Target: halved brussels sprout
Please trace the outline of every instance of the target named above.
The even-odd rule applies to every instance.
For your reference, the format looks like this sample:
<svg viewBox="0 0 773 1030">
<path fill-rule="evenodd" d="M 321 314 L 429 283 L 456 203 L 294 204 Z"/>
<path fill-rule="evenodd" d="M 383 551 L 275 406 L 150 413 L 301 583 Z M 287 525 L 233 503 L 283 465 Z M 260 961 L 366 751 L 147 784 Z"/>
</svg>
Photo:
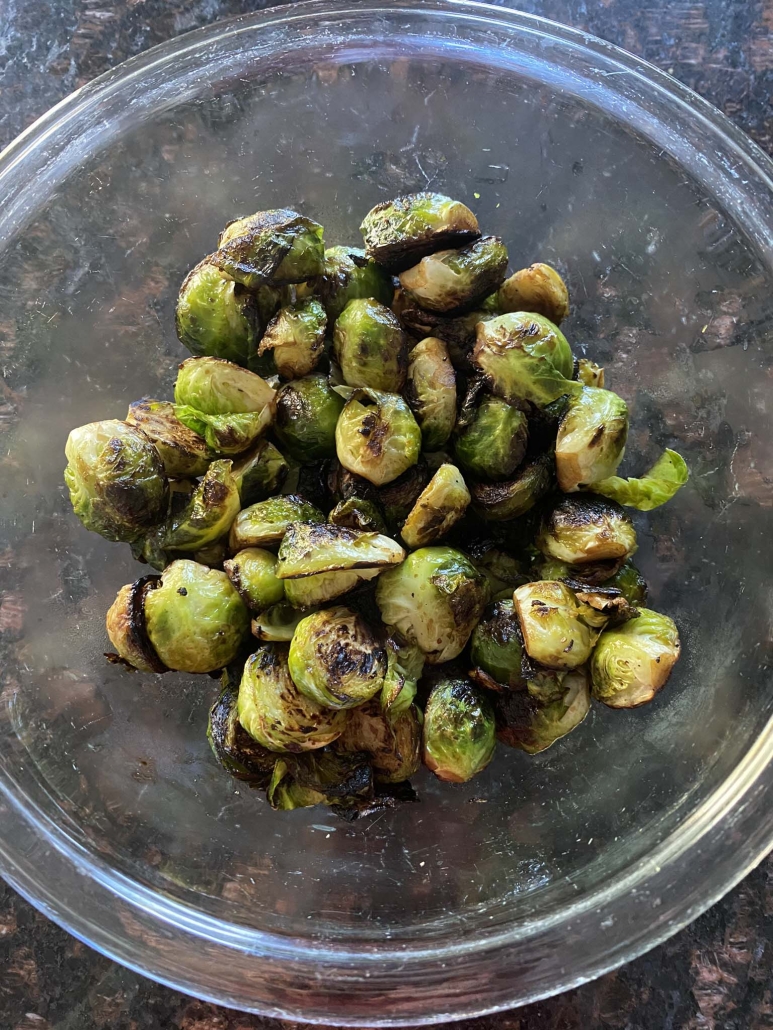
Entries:
<svg viewBox="0 0 773 1030">
<path fill-rule="evenodd" d="M 558 695 L 552 700 L 541 702 L 526 692 L 510 692 L 496 695 L 497 738 L 506 745 L 517 748 L 530 754 L 536 754 L 546 749 L 576 728 L 586 717 L 590 708 L 590 695 L 586 670 L 577 669 L 568 673 L 564 679 Z"/>
<path fill-rule="evenodd" d="M 391 305 L 394 289 L 391 276 L 373 260 L 367 257 L 363 249 L 340 246 L 325 249 L 323 274 L 317 284 L 319 293 L 331 323 L 337 319 L 350 301 L 363 298 L 370 298 L 386 306 Z"/>
<path fill-rule="evenodd" d="M 255 354 L 261 331 L 261 323 L 259 307 L 254 296 L 242 286 L 226 275 L 207 257 L 188 273 L 182 284 L 177 302 L 175 317 L 177 334 L 181 342 L 196 356 L 211 356 L 228 360 L 246 366 Z"/>
<path fill-rule="evenodd" d="M 593 697 L 612 708 L 634 708 L 649 702 L 664 685 L 680 655 L 681 647 L 677 628 L 673 620 L 650 609 L 639 608 L 639 617 L 602 633 L 590 662 Z"/>
<path fill-rule="evenodd" d="M 287 600 L 269 607 L 255 615 L 251 623 L 251 632 L 257 639 L 268 642 L 289 643 L 292 639 L 294 632 L 301 620 L 311 613 L 310 607 L 302 609 L 292 606 Z"/>
<path fill-rule="evenodd" d="M 323 375 L 310 375 L 284 385 L 277 394 L 275 431 L 280 443 L 291 456 L 304 463 L 334 456 L 336 452 L 335 434 L 337 421 L 344 406 L 344 400 L 331 388 L 327 377 Z"/>
<path fill-rule="evenodd" d="M 449 547 L 437 546 L 420 549 L 409 554 L 402 564 L 385 572 L 379 577 L 376 587 L 376 602 L 385 623 L 398 629 L 407 640 L 418 645 L 432 664 L 448 661 L 461 653 L 488 600 L 486 580 L 463 553 Z"/>
<path fill-rule="evenodd" d="M 496 743 L 494 711 L 484 692 L 465 679 L 442 680 L 433 687 L 426 705 L 423 729 L 423 762 L 441 780 L 458 783 L 466 782 L 483 770 L 493 758 Z"/>
<path fill-rule="evenodd" d="M 528 422 L 525 414 L 500 398 L 485 396 L 477 407 L 470 422 L 460 429 L 454 444 L 454 453 L 461 466 L 472 475 L 495 481 L 505 480 L 511 477 L 523 460 L 528 440 Z"/>
<path fill-rule="evenodd" d="M 514 591 L 514 609 L 519 621 L 525 649 L 531 658 L 547 668 L 570 669 L 578 667 L 586 662 L 598 637 L 595 617 L 585 618 L 587 606 L 580 604 L 573 591 L 560 581 L 538 581 L 522 585 Z M 603 626 L 607 618 L 601 616 Z"/>
<path fill-rule="evenodd" d="M 345 607 L 334 607 L 308 616 L 300 622 L 293 636 L 289 651 L 289 669 L 292 678 L 301 693 L 322 705 L 334 709 L 348 709 L 367 701 L 382 689 L 387 666 L 386 653 L 362 618 Z"/>
<path fill-rule="evenodd" d="M 269 498 L 280 491 L 289 473 L 289 467 L 283 456 L 269 440 L 261 439 L 252 450 L 241 455 L 233 460 L 231 472 L 238 488 L 242 507 L 246 507 L 259 501 Z"/>
<path fill-rule="evenodd" d="M 433 312 L 444 314 L 471 306 L 497 288 L 505 277 L 508 260 L 507 250 L 499 236 L 484 236 L 461 248 L 438 251 L 427 256 L 399 276 L 401 286 L 409 301 Z"/>
<path fill-rule="evenodd" d="M 378 507 L 374 502 L 355 497 L 340 501 L 329 514 L 328 522 L 334 525 L 360 531 L 382 533 L 386 533 L 386 525 Z"/>
<path fill-rule="evenodd" d="M 408 341 L 399 321 L 389 308 L 370 298 L 351 300 L 336 321 L 333 336 L 333 352 L 346 384 L 352 387 L 369 387 L 376 390 L 394 393 L 400 392 L 405 384 L 408 358 Z"/>
<path fill-rule="evenodd" d="M 480 685 L 514 690 L 524 688 L 526 683 L 522 667 L 522 641 L 513 601 L 501 600 L 488 605 L 472 633 L 470 655 L 473 669 L 482 671 L 494 684 L 483 678 L 474 677 Z"/>
<path fill-rule="evenodd" d="M 284 584 L 276 576 L 277 557 L 270 552 L 260 548 L 248 548 L 239 552 L 231 559 L 224 562 L 224 570 L 249 609 L 256 611 L 261 611 L 285 600 Z"/>
<path fill-rule="evenodd" d="M 275 764 L 266 793 L 270 806 L 276 811 L 290 811 L 299 808 L 312 807 L 326 802 L 326 798 L 323 793 L 313 788 L 303 786 L 296 781 L 285 759 L 278 759 Z"/>
<path fill-rule="evenodd" d="M 625 479 L 615 476 L 593 483 L 593 491 L 627 506 L 643 511 L 653 510 L 670 500 L 683 485 L 688 481 L 689 473 L 686 463 L 680 454 L 670 449 L 666 449 L 663 454 L 643 477 Z"/>
<path fill-rule="evenodd" d="M 569 296 L 567 287 L 559 273 L 549 265 L 542 263 L 536 263 L 511 275 L 501 286 L 497 298 L 498 304 L 503 312 L 525 312 L 536 313 L 546 317 L 557 326 L 569 315 Z"/>
<path fill-rule="evenodd" d="M 296 608 L 306 608 L 315 607 L 340 597 L 363 583 L 372 579 L 382 572 L 382 568 L 373 568 L 348 571 L 323 572 L 302 578 L 282 580 L 287 601 Z"/>
<path fill-rule="evenodd" d="M 337 457 L 343 467 L 380 487 L 394 480 L 417 462 L 421 447 L 421 432 L 408 406 L 398 394 L 365 389 L 356 391 L 344 407 L 338 419 L 335 434 Z"/>
<path fill-rule="evenodd" d="M 236 517 L 231 528 L 229 540 L 230 547 L 233 553 L 252 547 L 263 547 L 281 542 L 289 524 L 296 522 L 324 523 L 324 514 L 299 496 L 289 494 L 274 497 L 257 503 L 241 511 Z"/>
<path fill-rule="evenodd" d="M 163 530 L 162 545 L 165 550 L 189 552 L 197 551 L 227 534 L 240 509 L 240 498 L 238 488 L 231 472 L 232 463 L 227 460 L 217 460 L 210 465 L 205 475 L 195 488 L 184 508 L 171 518 Z"/>
<path fill-rule="evenodd" d="M 477 218 L 464 204 L 438 193 L 423 192 L 396 197 L 394 200 L 378 204 L 368 212 L 360 227 L 366 246 L 366 253 L 393 273 L 409 268 L 426 255 L 447 247 L 460 246 L 480 236 Z"/>
<path fill-rule="evenodd" d="M 397 783 L 408 779 L 417 773 L 421 764 L 421 725 L 420 716 L 415 706 L 410 705 L 391 719 L 383 712 L 378 700 L 374 700 L 353 709 L 342 734 L 335 746 L 337 750 L 354 753 L 363 752 L 369 756 L 377 783 Z"/>
<path fill-rule="evenodd" d="M 514 519 L 526 513 L 544 496 L 551 490 L 555 481 L 555 461 L 552 453 L 546 453 L 535 458 L 523 465 L 513 480 L 502 483 L 475 483 L 471 485 L 472 504 L 475 511 L 483 518 L 490 521 L 505 521 Z"/>
<path fill-rule="evenodd" d="M 271 751 L 299 753 L 327 746 L 339 737 L 346 724 L 347 711 L 323 707 L 300 692 L 291 678 L 288 665 L 287 648 L 279 644 L 266 644 L 259 648 L 246 662 L 238 696 L 238 718 L 245 730 L 260 743 Z"/>
<path fill-rule="evenodd" d="M 463 516 L 470 502 L 470 493 L 460 472 L 453 464 L 443 464 L 438 469 L 425 489 L 420 495 L 402 527 L 401 534 L 407 546 L 413 549 L 430 544 L 444 536 Z"/>
<path fill-rule="evenodd" d="M 605 369 L 589 359 L 579 358 L 577 365 L 577 380 L 585 386 L 603 389 L 605 385 Z"/>
<path fill-rule="evenodd" d="M 419 678 L 421 677 L 425 662 L 425 655 L 418 646 L 405 640 L 397 631 L 393 631 L 386 642 L 387 668 L 381 695 L 381 707 L 390 718 L 394 718 L 408 709 L 412 704 L 417 692 Z"/>
<path fill-rule="evenodd" d="M 202 438 L 178 420 L 174 412 L 174 405 L 170 402 L 153 400 L 148 397 L 130 404 L 126 420 L 128 424 L 139 428 L 154 445 L 162 461 L 166 475 L 172 479 L 180 479 L 202 476 L 215 456 Z"/>
<path fill-rule="evenodd" d="M 189 358 L 180 365 L 175 387 L 175 414 L 180 421 L 204 438 L 212 450 L 229 455 L 243 451 L 252 445 L 273 419 L 275 408 L 275 391 L 258 375 L 230 362 L 210 357 Z"/>
<path fill-rule="evenodd" d="M 294 305 L 281 308 L 268 325 L 258 347 L 258 356 L 272 354 L 277 372 L 284 379 L 290 380 L 305 376 L 312 372 L 324 355 L 324 345 L 327 317 L 321 303 L 313 298 Z"/>
<path fill-rule="evenodd" d="M 275 209 L 261 212 L 232 221 L 220 235 L 217 251 L 211 256 L 212 262 L 233 279 L 250 289 L 255 289 L 263 285 L 278 285 L 300 283 L 322 274 L 324 263 L 323 227 L 313 220 L 289 209 Z"/>
<path fill-rule="evenodd" d="M 572 381 L 573 359 L 568 342 L 556 325 L 540 315 L 522 312 L 515 312 L 478 323 L 476 341 L 471 361 L 488 376 L 494 393 L 508 401 L 527 400 L 542 408 L 565 394 L 580 393 L 582 385 Z"/>
<path fill-rule="evenodd" d="M 203 673 L 223 668 L 235 658 L 249 628 L 249 617 L 244 604 L 225 573 L 198 564 L 182 558 L 173 562 L 165 569 L 156 588 L 146 593 L 144 608 L 148 637 L 160 659 L 170 669 L 193 673 Z"/>
<path fill-rule="evenodd" d="M 236 778 L 256 787 L 267 787 L 277 759 L 276 753 L 269 751 L 252 738 L 243 728 L 238 720 L 237 704 L 238 696 L 238 680 L 234 684 L 229 670 L 224 670 L 221 680 L 221 692 L 210 711 L 207 735 L 212 751 L 220 765 Z"/>
<path fill-rule="evenodd" d="M 107 613 L 106 620 L 107 634 L 117 653 L 105 655 L 110 661 L 119 662 L 129 668 L 150 673 L 163 673 L 168 671 L 167 667 L 160 659 L 147 634 L 144 605 L 147 593 L 157 587 L 160 577 L 155 576 L 146 576 L 122 587 Z"/>
<path fill-rule="evenodd" d="M 591 487 L 597 482 L 614 474 L 623 457 L 628 433 L 628 409 L 625 401 L 613 392 L 585 386 L 580 393 L 570 398 L 567 409 L 560 422 L 557 436 L 555 456 L 558 484 L 562 491 L 569 493 Z"/>
<path fill-rule="evenodd" d="M 140 537 L 147 528 L 164 516 L 168 504 L 169 488 L 162 461 L 156 448 L 141 430 L 125 422 L 107 420 L 82 426 L 70 432 L 65 449 L 68 464 L 63 474 L 74 512 L 86 528 L 97 532 L 108 540 L 130 542 Z"/>
<path fill-rule="evenodd" d="M 566 497 L 543 518 L 540 532 L 535 542 L 538 549 L 546 556 L 575 565 L 582 565 L 610 559 L 627 559 L 637 550 L 636 532 L 630 518 L 618 504 L 595 497 L 579 497 Z"/>
<path fill-rule="evenodd" d="M 277 574 L 281 580 L 309 577 L 319 573 L 382 568 L 399 564 L 405 556 L 403 548 L 389 537 L 371 532 L 363 532 L 329 524 L 313 524 L 309 522 L 295 522 L 288 526 L 280 547 Z"/>
<path fill-rule="evenodd" d="M 435 337 L 427 337 L 418 343 L 409 354 L 407 381 L 405 395 L 421 430 L 423 446 L 428 451 L 438 450 L 448 441 L 455 425 L 457 400 L 456 387 L 456 377 L 445 342 Z"/>
</svg>

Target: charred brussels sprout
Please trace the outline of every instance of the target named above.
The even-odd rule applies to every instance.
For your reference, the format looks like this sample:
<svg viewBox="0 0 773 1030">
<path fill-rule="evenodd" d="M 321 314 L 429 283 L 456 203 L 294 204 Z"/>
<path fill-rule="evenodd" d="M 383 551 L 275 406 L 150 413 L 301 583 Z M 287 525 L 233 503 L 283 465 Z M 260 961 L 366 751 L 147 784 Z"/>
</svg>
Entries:
<svg viewBox="0 0 773 1030">
<path fill-rule="evenodd" d="M 503 600 L 488 605 L 472 633 L 470 654 L 475 673 L 482 672 L 484 676 L 475 676 L 476 682 L 491 688 L 504 687 L 511 690 L 523 688 L 525 683 L 522 667 L 522 642 L 513 601 Z"/>
<path fill-rule="evenodd" d="M 639 606 L 644 605 L 647 599 L 648 591 L 647 583 L 638 568 L 631 561 L 626 561 L 618 571 L 604 582 L 604 586 L 620 590 L 621 594 L 630 605 Z"/>
<path fill-rule="evenodd" d="M 229 541 L 231 549 L 234 553 L 249 547 L 263 547 L 281 542 L 289 524 L 296 522 L 324 523 L 324 516 L 320 511 L 297 495 L 285 495 L 271 498 L 248 507 L 238 514 L 231 528 Z"/>
<path fill-rule="evenodd" d="M 238 704 L 239 721 L 246 731 L 262 745 L 272 751 L 298 753 L 325 747 L 339 737 L 346 724 L 347 712 L 322 706 L 300 692 L 292 680 L 288 666 L 287 649 L 279 644 L 265 644 L 247 660 L 239 689 Z"/>
<path fill-rule="evenodd" d="M 181 511 L 173 516 L 163 531 L 162 544 L 165 550 L 192 552 L 211 544 L 227 534 L 240 509 L 239 491 L 231 472 L 231 461 L 220 460 L 212 463 Z"/>
<path fill-rule="evenodd" d="M 225 574 L 189 560 L 176 560 L 165 569 L 156 588 L 148 592 L 144 605 L 148 637 L 160 659 L 170 669 L 193 673 L 204 673 L 225 667 L 234 659 L 248 631 L 249 617 L 243 602 Z"/>
<path fill-rule="evenodd" d="M 569 296 L 567 288 L 559 273 L 549 265 L 542 263 L 535 263 L 527 268 L 517 271 L 502 284 L 497 297 L 498 304 L 503 312 L 527 312 L 540 314 L 558 326 L 569 314 Z"/>
<path fill-rule="evenodd" d="M 476 339 L 477 324 L 496 318 L 498 312 L 491 312 L 478 308 L 454 317 L 445 316 L 425 311 L 417 306 L 408 306 L 400 314 L 400 319 L 407 332 L 418 340 L 428 337 L 438 338 L 446 345 L 452 366 L 457 370 L 467 374 L 477 371 L 471 361 L 472 354 Z"/>
<path fill-rule="evenodd" d="M 555 463 L 553 455 L 548 453 L 539 456 L 524 464 L 512 480 L 501 483 L 476 483 L 472 485 L 471 490 L 473 508 L 483 518 L 490 521 L 509 521 L 530 511 L 538 501 L 550 491 L 555 481 Z"/>
<path fill-rule="evenodd" d="M 319 573 L 301 578 L 283 580 L 287 601 L 296 608 L 310 608 L 319 606 L 340 597 L 365 582 L 376 577 L 382 571 L 381 567 L 356 570 Z"/>
<path fill-rule="evenodd" d="M 460 430 L 454 445 L 454 454 L 464 470 L 475 476 L 496 481 L 506 480 L 511 477 L 523 460 L 528 439 L 528 424 L 525 414 L 502 399 L 495 397 L 484 397 L 474 413 L 470 422 Z"/>
<path fill-rule="evenodd" d="M 284 379 L 297 379 L 312 372 L 323 356 L 327 319 L 324 309 L 319 301 L 310 299 L 292 306 L 283 307 L 268 325 L 258 348 L 258 355 L 263 356 L 270 353 L 273 357 L 278 374 Z"/>
<path fill-rule="evenodd" d="M 333 352 L 346 384 L 352 387 L 369 387 L 376 390 L 394 393 L 400 392 L 405 384 L 408 358 L 408 342 L 399 322 L 389 308 L 371 298 L 351 300 L 336 321 L 333 336 Z"/>
<path fill-rule="evenodd" d="M 334 525 L 365 532 L 386 533 L 386 526 L 378 507 L 373 501 L 352 497 L 337 504 L 328 516 L 328 522 Z"/>
<path fill-rule="evenodd" d="M 406 391 L 406 398 L 421 430 L 423 446 L 427 451 L 435 451 L 444 446 L 450 437 L 456 420 L 456 376 L 445 343 L 434 337 L 426 337 L 411 350 L 409 357 Z"/>
<path fill-rule="evenodd" d="M 323 706 L 334 709 L 348 709 L 367 701 L 382 689 L 387 664 L 385 652 L 361 617 L 345 607 L 338 607 L 311 614 L 300 622 L 293 636 L 289 651 L 289 668 L 292 679 L 301 693 Z"/>
<path fill-rule="evenodd" d="M 421 432 L 408 406 L 398 394 L 365 389 L 356 391 L 344 407 L 339 417 L 335 433 L 337 457 L 343 467 L 377 486 L 382 486 L 394 480 L 418 461 L 421 445 Z"/>
<path fill-rule="evenodd" d="M 630 557 L 637 549 L 636 534 L 631 520 L 618 504 L 595 497 L 571 497 L 563 500 L 544 518 L 536 542 L 538 548 L 545 556 L 576 565 L 581 565 L 612 559 L 624 559 Z"/>
<path fill-rule="evenodd" d="M 483 770 L 493 758 L 496 743 L 494 711 L 484 693 L 468 681 L 451 679 L 437 683 L 430 694 L 426 707 L 423 729 L 423 759 L 426 766 L 441 780 L 458 783 L 466 782 Z"/>
<path fill-rule="evenodd" d="M 514 606 L 519 622 L 526 651 L 531 658 L 547 668 L 568 669 L 577 668 L 588 660 L 598 635 L 596 629 L 586 620 L 586 606 L 578 602 L 573 591 L 563 583 L 556 581 L 539 581 L 523 585 L 514 591 Z"/>
<path fill-rule="evenodd" d="M 236 778 L 256 787 L 267 787 L 277 758 L 276 754 L 263 747 L 246 732 L 238 721 L 237 703 L 238 697 L 238 681 L 234 684 L 227 669 L 221 677 L 222 691 L 210 710 L 207 736 L 212 750 L 219 764 Z"/>
<path fill-rule="evenodd" d="M 107 634 L 117 653 L 107 655 L 109 660 L 123 664 L 132 669 L 150 673 L 163 673 L 168 671 L 167 666 L 161 661 L 148 637 L 144 606 L 146 594 L 157 586 L 160 577 L 154 576 L 146 576 L 121 588 L 113 604 L 107 612 L 106 621 Z"/>
<path fill-rule="evenodd" d="M 176 308 L 176 330 L 180 340 L 195 356 L 211 356 L 228 360 L 246 366 L 255 355 L 261 331 L 259 307 L 254 296 L 241 285 L 226 275 L 207 257 L 187 275 L 181 287 Z"/>
<path fill-rule="evenodd" d="M 283 583 L 276 577 L 277 557 L 270 552 L 260 548 L 248 548 L 239 552 L 230 560 L 224 562 L 224 570 L 248 608 L 254 611 L 261 611 L 284 600 L 285 594 Z"/>
<path fill-rule="evenodd" d="M 411 705 L 417 693 L 418 681 L 422 674 L 425 662 L 425 655 L 417 645 L 406 641 L 398 631 L 393 631 L 386 643 L 387 669 L 381 695 L 381 707 L 391 719 L 407 710 Z"/>
<path fill-rule="evenodd" d="M 450 547 L 439 546 L 419 549 L 410 554 L 401 565 L 384 573 L 379 577 L 376 588 L 376 600 L 384 623 L 397 628 L 407 640 L 419 646 L 432 664 L 450 660 L 461 653 L 487 601 L 487 588 L 485 579 L 464 554 Z"/>
<path fill-rule="evenodd" d="M 592 488 L 595 492 L 627 506 L 643 511 L 653 510 L 670 500 L 688 480 L 689 472 L 686 464 L 680 453 L 667 449 L 659 459 L 643 477 L 625 479 L 615 476 L 595 482 Z"/>
<path fill-rule="evenodd" d="M 590 665 L 593 697 L 612 708 L 634 708 L 649 702 L 665 684 L 680 654 L 680 641 L 676 626 L 670 618 L 648 609 L 640 608 L 638 618 L 603 632 L 593 653 Z"/>
<path fill-rule="evenodd" d="M 324 271 L 318 283 L 318 290 L 330 321 L 335 321 L 350 301 L 367 297 L 386 306 L 391 305 L 394 289 L 391 276 L 365 253 L 362 249 L 337 246 L 326 249 L 324 257 Z"/>
<path fill-rule="evenodd" d="M 337 422 L 345 401 L 331 388 L 326 375 L 310 375 L 287 384 L 281 388 L 277 396 L 275 431 L 281 445 L 294 459 L 305 463 L 334 456 L 336 452 L 335 432 Z"/>
<path fill-rule="evenodd" d="M 411 705 L 393 718 L 386 717 L 376 699 L 354 709 L 349 716 L 345 729 L 335 745 L 337 750 L 354 753 L 361 752 L 369 756 L 375 775 L 375 781 L 383 783 L 397 783 L 408 779 L 417 772 L 421 764 L 421 728 L 420 717 L 415 706 Z"/>
<path fill-rule="evenodd" d="M 389 537 L 371 532 L 363 532 L 329 524 L 313 524 L 309 522 L 295 522 L 288 526 L 280 547 L 277 574 L 280 579 L 287 580 L 309 577 L 322 573 L 383 568 L 399 564 L 403 560 L 405 553 L 402 547 Z"/>
<path fill-rule="evenodd" d="M 531 754 L 536 754 L 546 749 L 576 728 L 586 717 L 590 708 L 590 693 L 585 669 L 576 669 L 566 675 L 554 698 L 545 702 L 540 701 L 527 692 L 511 692 L 497 695 L 495 703 L 496 707 L 497 737 L 505 745 L 519 749 Z"/>
<path fill-rule="evenodd" d="M 586 386 L 582 392 L 570 398 L 567 409 L 560 422 L 556 444 L 556 468 L 559 487 L 567 493 L 589 488 L 595 483 L 614 474 L 623 457 L 628 433 L 628 410 L 625 401 L 613 392 Z"/>
<path fill-rule="evenodd" d="M 217 250 L 211 257 L 212 262 L 235 281 L 250 289 L 255 289 L 261 286 L 300 283 L 322 274 L 324 261 L 323 227 L 311 219 L 286 208 L 260 212 L 231 222 L 220 236 Z"/>
<path fill-rule="evenodd" d="M 577 380 L 585 386 L 603 389 L 605 385 L 605 370 L 594 362 L 585 358 L 580 358 L 577 364 Z"/>
<path fill-rule="evenodd" d="M 263 439 L 250 451 L 233 460 L 231 471 L 239 491 L 241 505 L 245 507 L 269 497 L 279 492 L 288 475 L 289 467 L 283 456 L 271 442 Z"/>
<path fill-rule="evenodd" d="M 273 420 L 275 407 L 275 391 L 259 376 L 230 362 L 208 357 L 186 359 L 180 366 L 175 386 L 175 414 L 180 421 L 204 438 L 211 450 L 228 455 L 238 453 L 250 447 Z"/>
<path fill-rule="evenodd" d="M 459 470 L 451 464 L 442 464 L 434 475 L 425 489 L 420 495 L 402 527 L 401 534 L 406 544 L 414 549 L 434 542 L 446 534 L 463 516 L 470 502 L 470 494 Z"/>
<path fill-rule="evenodd" d="M 117 420 L 108 420 L 83 426 L 71 431 L 64 451 L 68 462 L 64 475 L 74 512 L 86 528 L 97 532 L 108 540 L 131 542 L 141 536 L 148 527 L 163 517 L 167 507 L 169 492 L 163 464 L 158 452 L 145 434 L 138 428 Z"/>
<path fill-rule="evenodd" d="M 445 248 L 463 245 L 479 237 L 480 233 L 476 216 L 464 204 L 437 193 L 424 192 L 397 197 L 393 200 L 379 204 L 367 214 L 360 227 L 366 246 L 366 253 L 391 272 L 399 272 L 410 267 L 426 255 Z"/>
<path fill-rule="evenodd" d="M 376 493 L 378 501 L 384 512 L 385 517 L 388 523 L 393 526 L 399 526 L 407 517 L 430 479 L 430 474 L 427 463 L 420 457 L 418 462 L 397 478 L 379 489 Z"/>
<path fill-rule="evenodd" d="M 298 783 L 293 775 L 289 765 L 285 759 L 278 759 L 275 763 L 266 794 L 270 805 L 276 811 L 290 811 L 300 808 L 312 807 L 316 805 L 325 803 L 326 797 L 322 792 Z"/>
<path fill-rule="evenodd" d="M 573 359 L 569 345 L 560 330 L 549 320 L 537 314 L 517 312 L 504 315 L 478 324 L 476 341 L 472 356 L 472 362 L 488 376 L 494 393 L 508 401 L 527 400 L 542 408 L 565 394 L 579 393 L 582 385 L 572 381 Z"/>
<path fill-rule="evenodd" d="M 139 428 L 154 445 L 162 461 L 166 475 L 173 480 L 200 476 L 205 473 L 214 455 L 203 439 L 177 419 L 172 403 L 144 398 L 130 404 L 126 420 L 128 424 Z"/>
<path fill-rule="evenodd" d="M 409 301 L 433 312 L 444 314 L 471 306 L 499 286 L 505 276 L 508 259 L 507 250 L 499 237 L 485 236 L 459 249 L 439 251 L 423 258 L 418 264 L 400 274 L 400 283 Z"/>
</svg>

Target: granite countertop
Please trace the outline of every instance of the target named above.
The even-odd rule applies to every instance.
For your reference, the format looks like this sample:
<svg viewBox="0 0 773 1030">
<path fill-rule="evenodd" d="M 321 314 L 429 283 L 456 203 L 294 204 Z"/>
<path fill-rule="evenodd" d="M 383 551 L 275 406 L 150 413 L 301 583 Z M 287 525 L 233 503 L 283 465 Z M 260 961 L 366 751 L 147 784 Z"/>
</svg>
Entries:
<svg viewBox="0 0 773 1030">
<path fill-rule="evenodd" d="M 773 858 L 768 858 L 720 903 L 661 947 L 593 983 L 539 1004 L 462 1024 L 480 1030 L 761 1030 L 773 1027 Z M 0 1030 L 251 1030 L 281 1023 L 202 1004 L 132 973 L 96 953 L 47 920 L 9 888 L 0 885 Z M 773 0 L 651 0 L 643 5 L 633 0 L 526 0 L 513 6 L 585 29 L 657 63 L 719 107 L 768 151 L 773 150 Z M 0 148 L 67 93 L 128 57 L 166 39 L 202 25 L 265 6 L 255 0 L 0 0 Z"/>
</svg>

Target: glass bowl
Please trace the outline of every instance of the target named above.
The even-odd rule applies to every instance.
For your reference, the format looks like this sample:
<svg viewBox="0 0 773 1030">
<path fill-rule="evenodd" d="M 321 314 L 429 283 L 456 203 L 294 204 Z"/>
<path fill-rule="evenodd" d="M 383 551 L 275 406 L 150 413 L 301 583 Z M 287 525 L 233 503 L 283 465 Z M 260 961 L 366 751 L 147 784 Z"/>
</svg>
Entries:
<svg viewBox="0 0 773 1030">
<path fill-rule="evenodd" d="M 7 879 L 45 913 L 117 961 L 200 997 L 270 1015 L 337 1024 L 429 1023 L 502 1009 L 573 986 L 654 946 L 718 899 L 756 863 L 773 842 L 771 807 L 773 536 L 773 283 L 771 162 L 720 114 L 658 70 L 579 32 L 499 8 L 437 0 L 379 5 L 367 1 L 282 7 L 192 33 L 125 63 L 57 106 L 7 149 L 0 160 L 1 574 L 0 860 Z M 123 414 L 139 395 L 169 395 L 182 351 L 172 325 L 176 290 L 187 269 L 212 249 L 220 226 L 236 215 L 274 206 L 297 206 L 323 221 L 329 241 L 357 241 L 360 216 L 384 197 L 428 187 L 471 203 L 485 229 L 503 235 L 516 268 L 542 258 L 567 272 L 574 303 L 566 331 L 576 352 L 600 361 L 633 410 L 628 469 L 641 469 L 667 444 L 685 453 L 692 480 L 671 504 L 640 520 L 639 562 L 652 586 L 652 605 L 674 616 L 683 634 L 684 656 L 662 696 L 642 711 L 612 711 L 597 705 L 580 730 L 536 758 L 502 748 L 485 775 L 457 789 L 419 775 L 421 802 L 347 826 L 322 808 L 278 814 L 216 767 L 205 738 L 206 713 L 218 686 L 207 677 L 129 675 L 105 663 L 104 613 L 118 588 L 141 572 L 127 551 L 85 531 L 70 511 L 62 481 L 64 440 L 73 425 Z"/>
</svg>

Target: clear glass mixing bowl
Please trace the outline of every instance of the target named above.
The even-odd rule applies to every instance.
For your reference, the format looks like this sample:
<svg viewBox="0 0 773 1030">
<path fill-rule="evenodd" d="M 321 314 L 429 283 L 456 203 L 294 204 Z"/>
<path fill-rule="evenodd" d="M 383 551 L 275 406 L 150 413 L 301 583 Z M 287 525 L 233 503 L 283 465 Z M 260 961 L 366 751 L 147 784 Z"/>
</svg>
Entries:
<svg viewBox="0 0 773 1030">
<path fill-rule="evenodd" d="M 773 282 L 771 162 L 719 114 L 658 70 L 583 34 L 507 10 L 439 0 L 378 5 L 367 0 L 283 7 L 193 33 L 128 62 L 70 97 L 19 138 L 0 159 L 0 416 L 1 864 L 9 881 L 52 918 L 118 961 L 199 996 L 258 1012 L 325 1022 L 383 1025 L 438 1021 L 502 1008 L 562 990 L 634 956 L 674 932 L 739 880 L 770 846 L 773 478 Z M 317 808 L 280 815 L 216 768 L 205 739 L 206 713 L 217 687 L 208 677 L 128 675 L 105 664 L 104 614 L 117 589 L 141 571 L 124 549 L 85 531 L 70 512 L 62 482 L 63 446 L 69 428 L 101 417 L 123 418 L 128 402 L 144 394 L 169 395 L 182 350 L 172 328 L 175 293 L 186 270 L 210 250 L 225 220 L 261 207 L 298 206 L 323 221 L 330 241 L 357 241 L 360 215 L 386 196 L 429 187 L 463 199 L 508 243 L 514 268 L 541 258 L 567 271 L 575 306 L 566 331 L 576 351 L 601 361 L 634 413 L 629 468 L 639 469 L 667 443 L 683 451 L 692 467 L 692 482 L 670 505 L 641 520 L 640 562 L 653 588 L 653 606 L 673 614 L 683 632 L 684 656 L 665 692 L 645 710 L 615 712 L 597 706 L 582 729 L 536 758 L 502 748 L 486 774 L 459 789 L 418 777 L 422 803 L 347 826 Z"/>
</svg>

